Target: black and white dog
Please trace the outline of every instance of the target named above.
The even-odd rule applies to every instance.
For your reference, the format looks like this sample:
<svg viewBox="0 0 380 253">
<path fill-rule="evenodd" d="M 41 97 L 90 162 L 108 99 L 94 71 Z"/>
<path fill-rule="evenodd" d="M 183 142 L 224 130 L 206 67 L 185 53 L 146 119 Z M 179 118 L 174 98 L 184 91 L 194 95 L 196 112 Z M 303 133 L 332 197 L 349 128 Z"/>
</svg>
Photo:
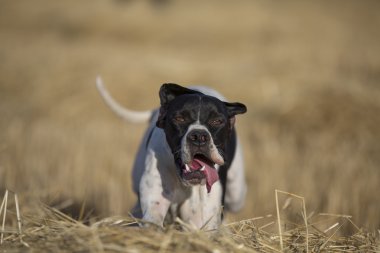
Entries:
<svg viewBox="0 0 380 253">
<path fill-rule="evenodd" d="M 141 122 L 150 120 L 150 124 L 146 132 L 137 154 L 133 169 L 133 188 L 139 198 L 134 211 L 135 216 L 162 226 L 165 219 L 178 217 L 197 228 L 216 229 L 221 223 L 222 206 L 226 210 L 235 212 L 241 209 L 244 203 L 246 190 L 242 152 L 235 130 L 235 115 L 245 113 L 247 108 L 242 103 L 228 103 L 217 91 L 204 87 L 194 87 L 190 89 L 174 84 L 162 84 L 159 93 L 161 107 L 155 111 L 136 112 L 120 106 L 109 94 L 98 76 L 97 83 L 97 88 L 109 107 L 122 118 L 130 122 Z"/>
</svg>

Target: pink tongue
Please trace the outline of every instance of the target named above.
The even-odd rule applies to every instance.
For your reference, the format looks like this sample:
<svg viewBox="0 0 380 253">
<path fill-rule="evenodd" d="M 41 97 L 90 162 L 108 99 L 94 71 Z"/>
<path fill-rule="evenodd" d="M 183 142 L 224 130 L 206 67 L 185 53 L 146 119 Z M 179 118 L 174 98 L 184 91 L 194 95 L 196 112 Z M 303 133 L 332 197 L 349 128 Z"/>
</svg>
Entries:
<svg viewBox="0 0 380 253">
<path fill-rule="evenodd" d="M 212 190 L 211 189 L 212 186 L 219 178 L 218 174 L 215 168 L 206 163 L 201 160 L 197 159 L 194 159 L 189 166 L 193 170 L 198 170 L 203 166 L 205 166 L 205 170 L 202 172 L 205 174 L 206 178 L 206 185 L 208 193 Z"/>
</svg>

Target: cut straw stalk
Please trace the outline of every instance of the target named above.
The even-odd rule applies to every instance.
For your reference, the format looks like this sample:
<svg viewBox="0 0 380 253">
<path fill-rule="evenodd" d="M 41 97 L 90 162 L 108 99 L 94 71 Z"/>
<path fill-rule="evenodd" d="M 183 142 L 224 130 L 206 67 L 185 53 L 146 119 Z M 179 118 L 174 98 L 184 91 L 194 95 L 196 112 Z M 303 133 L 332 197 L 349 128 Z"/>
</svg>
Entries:
<svg viewBox="0 0 380 253">
<path fill-rule="evenodd" d="M 309 235 L 308 230 L 308 225 L 307 218 L 306 207 L 304 197 L 299 196 L 291 193 L 275 189 L 275 193 L 276 205 L 277 215 L 278 227 L 279 231 L 280 243 L 281 251 L 285 250 L 284 249 L 283 244 L 283 238 L 281 224 L 280 212 L 279 208 L 278 193 L 284 194 L 286 195 L 300 199 L 302 202 L 303 213 L 302 214 L 304 221 L 306 233 L 305 240 L 306 252 L 308 253 L 308 243 L 309 245 L 308 239 Z"/>
<path fill-rule="evenodd" d="M 278 195 L 278 190 L 275 190 L 276 209 L 277 213 L 278 227 L 279 232 L 280 242 L 281 251 L 283 251 L 283 241 L 282 236 L 281 221 L 279 208 Z"/>
<path fill-rule="evenodd" d="M 6 190 L 4 195 L 2 203 L 0 209 L 0 216 L 3 210 L 4 210 L 3 216 L 2 227 L 0 242 L 0 244 L 3 244 L 4 233 L 5 229 L 5 222 L 7 210 L 8 193 L 8 190 Z"/>
<path fill-rule="evenodd" d="M 4 233 L 18 234 L 19 235 L 20 243 L 28 247 L 30 246 L 27 243 L 22 240 L 22 223 L 19 205 L 17 193 L 7 190 L 6 189 L 3 199 L 2 203 L 0 207 L 0 217 L 3 212 L 3 216 L 1 232 L 0 244 L 3 244 L 4 240 Z M 17 224 L 17 229 L 5 229 L 5 225 L 7 210 L 9 192 L 13 193 L 14 195 L 15 206 L 16 210 Z"/>
</svg>

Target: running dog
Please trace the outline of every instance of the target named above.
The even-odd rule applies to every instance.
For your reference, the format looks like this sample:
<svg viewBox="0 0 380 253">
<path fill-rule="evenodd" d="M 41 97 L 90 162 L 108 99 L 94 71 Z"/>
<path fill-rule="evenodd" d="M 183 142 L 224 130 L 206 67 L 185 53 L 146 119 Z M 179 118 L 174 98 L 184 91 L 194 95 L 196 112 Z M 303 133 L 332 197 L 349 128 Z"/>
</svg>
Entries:
<svg viewBox="0 0 380 253">
<path fill-rule="evenodd" d="M 246 112 L 246 106 L 240 103 L 230 103 L 220 94 L 214 90 L 201 86 L 186 88 L 176 84 L 168 83 L 162 85 L 159 91 L 160 107 L 155 110 L 140 112 L 134 111 L 123 107 L 112 98 L 103 85 L 102 80 L 98 76 L 97 81 L 97 87 L 106 104 L 119 116 L 129 122 L 150 122 L 139 148 L 133 168 L 133 190 L 138 195 L 138 200 L 133 212 L 136 217 L 163 227 L 164 222 L 177 217 L 197 228 L 214 229 L 218 228 L 222 220 L 222 208 L 229 211 L 235 212 L 243 208 L 246 192 L 246 187 L 242 149 L 235 130 L 235 116 Z"/>
</svg>

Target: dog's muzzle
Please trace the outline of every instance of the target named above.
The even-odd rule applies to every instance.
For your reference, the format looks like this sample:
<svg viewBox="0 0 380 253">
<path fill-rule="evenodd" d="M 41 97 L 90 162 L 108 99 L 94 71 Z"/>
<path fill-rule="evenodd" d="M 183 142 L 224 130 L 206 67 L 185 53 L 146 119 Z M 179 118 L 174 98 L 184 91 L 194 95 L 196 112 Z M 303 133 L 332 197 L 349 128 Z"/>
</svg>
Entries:
<svg viewBox="0 0 380 253">
<path fill-rule="evenodd" d="M 224 160 L 215 145 L 209 132 L 204 129 L 193 129 L 186 134 L 182 143 L 181 151 L 181 158 L 177 158 L 177 165 L 180 170 L 180 174 L 183 181 L 187 184 L 195 185 L 198 184 L 206 184 L 207 190 L 209 193 L 213 184 L 219 180 L 218 172 L 215 165 L 224 165 Z"/>
<path fill-rule="evenodd" d="M 188 133 L 187 137 L 188 141 L 189 144 L 190 142 L 193 146 L 201 148 L 202 147 L 207 145 L 205 144 L 209 144 L 210 138 L 209 133 L 204 130 L 192 130 L 192 131 Z"/>
</svg>

